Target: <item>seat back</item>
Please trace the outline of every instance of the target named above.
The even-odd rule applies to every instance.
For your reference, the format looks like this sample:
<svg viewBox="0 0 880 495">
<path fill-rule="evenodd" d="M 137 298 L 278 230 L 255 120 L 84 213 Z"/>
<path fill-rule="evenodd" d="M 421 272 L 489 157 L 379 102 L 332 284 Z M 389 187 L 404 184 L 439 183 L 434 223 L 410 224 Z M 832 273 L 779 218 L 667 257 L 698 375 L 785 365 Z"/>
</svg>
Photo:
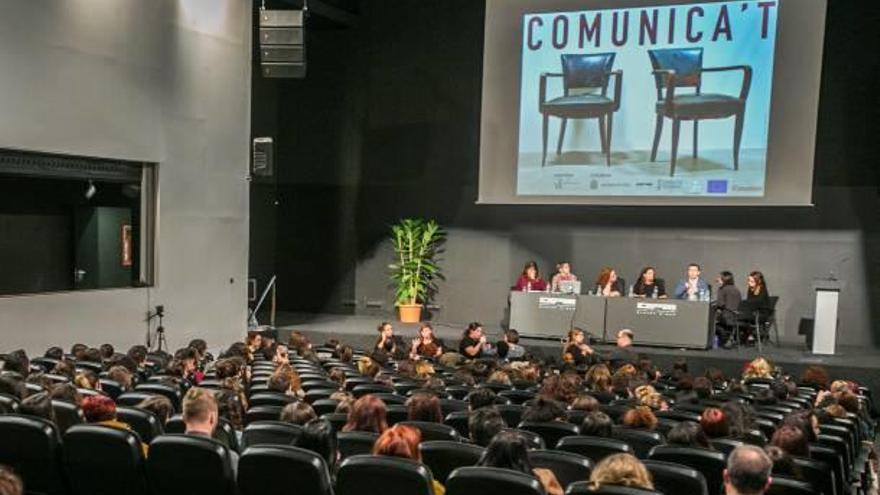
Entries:
<svg viewBox="0 0 880 495">
<path fill-rule="evenodd" d="M 340 430 L 337 434 L 338 451 L 341 459 L 354 456 L 369 454 L 372 452 L 372 448 L 379 436 L 378 434 L 370 432 L 354 431 L 344 432 Z"/>
<path fill-rule="evenodd" d="M 813 484 L 806 482 L 780 476 L 772 476 L 771 484 L 765 492 L 766 495 L 821 495 L 815 488 Z"/>
<path fill-rule="evenodd" d="M 630 445 L 639 459 L 646 459 L 651 449 L 656 446 L 661 444 L 665 441 L 659 432 L 621 427 L 615 427 L 613 430 L 613 437 L 623 441 Z"/>
<path fill-rule="evenodd" d="M 311 405 L 317 416 L 321 416 L 328 413 L 334 413 L 339 403 L 339 400 L 329 399 L 321 399 L 313 402 Z"/>
<path fill-rule="evenodd" d="M 408 411 L 406 406 L 402 404 L 390 404 L 386 406 L 386 420 L 389 426 L 394 425 L 400 422 L 407 421 L 408 417 Z"/>
<path fill-rule="evenodd" d="M 123 389 L 121 385 L 116 381 L 104 378 L 99 379 L 102 391 L 106 393 L 110 397 L 115 400 L 117 398 L 123 393 Z"/>
<path fill-rule="evenodd" d="M 445 416 L 453 412 L 468 411 L 468 404 L 466 401 L 454 399 L 447 399 L 443 398 L 445 399 L 440 399 L 440 403 L 442 414 Z"/>
<path fill-rule="evenodd" d="M 149 411 L 131 407 L 117 407 L 117 418 L 121 421 L 127 423 L 138 435 L 143 443 L 149 444 L 156 437 L 164 433 L 164 426 L 156 415 Z"/>
<path fill-rule="evenodd" d="M 499 392 L 499 396 L 507 398 L 512 404 L 520 405 L 524 403 L 529 400 L 534 399 L 536 395 L 535 392 L 523 390 L 506 390 Z"/>
<path fill-rule="evenodd" d="M 132 407 L 137 405 L 144 400 L 156 394 L 152 392 L 148 392 L 143 390 L 126 392 L 117 397 L 116 402 L 117 406 L 121 406 Z"/>
<path fill-rule="evenodd" d="M 691 447 L 683 447 L 667 445 L 660 445 L 651 450 L 648 459 L 657 460 L 681 464 L 692 468 L 701 472 L 705 476 L 709 495 L 720 495 L 723 491 L 723 472 L 726 467 L 726 459 L 723 453 L 711 450 Z"/>
<path fill-rule="evenodd" d="M 605 53 L 587 54 L 579 53 L 577 54 L 565 54 L 561 55 L 564 85 L 567 94 L 570 89 L 577 88 L 603 88 L 607 85 L 608 74 L 612 69 L 615 57 L 615 53 Z"/>
<path fill-rule="evenodd" d="M 406 403 L 407 398 L 404 396 L 396 393 L 382 392 L 372 393 L 373 396 L 383 401 L 386 405 L 386 406 L 394 404 L 395 405 L 402 405 Z"/>
<path fill-rule="evenodd" d="M 522 405 L 506 404 L 508 405 L 499 405 L 495 406 L 508 426 L 515 427 L 521 423 L 523 414 L 526 408 Z"/>
<path fill-rule="evenodd" d="M 745 444 L 743 441 L 735 439 L 729 438 L 715 438 L 710 440 L 710 443 L 714 449 L 721 452 L 726 455 L 728 455 L 736 448 Z"/>
<path fill-rule="evenodd" d="M 60 443 L 56 427 L 51 421 L 36 417 L 9 414 L 0 416 L 0 464 L 9 466 L 21 477 L 28 493 L 65 494 L 66 490 L 60 459 Z"/>
<path fill-rule="evenodd" d="M 259 392 L 251 395 L 248 399 L 248 403 L 249 407 L 262 406 L 276 406 L 283 407 L 292 402 L 296 402 L 297 401 L 296 397 L 278 392 Z"/>
<path fill-rule="evenodd" d="M 280 421 L 257 421 L 248 425 L 243 431 L 241 441 L 243 450 L 252 446 L 273 445 L 292 445 L 302 432 L 302 426 Z"/>
<path fill-rule="evenodd" d="M 509 495 L 544 495 L 545 491 L 541 483 L 535 476 L 511 470 L 487 467 L 461 467 L 452 472 L 446 481 L 446 495 L 502 494 Z"/>
<path fill-rule="evenodd" d="M 387 393 L 391 394 L 395 392 L 394 388 L 378 383 L 367 383 L 356 385 L 352 390 L 353 397 L 359 398 L 365 395 L 377 393 Z"/>
<path fill-rule="evenodd" d="M 123 486 L 126 493 L 134 495 L 143 495 L 147 493 L 147 484 L 145 470 L 145 461 L 139 436 L 132 432 L 103 426 L 82 424 L 73 426 L 63 435 L 63 459 L 72 495 L 117 495 Z"/>
<path fill-rule="evenodd" d="M 452 427 L 464 438 L 469 438 L 469 421 L 470 413 L 467 411 L 456 411 L 445 416 L 444 423 Z"/>
<path fill-rule="evenodd" d="M 524 438 L 526 441 L 530 450 L 540 449 L 544 449 L 548 447 L 541 436 L 535 433 L 530 431 L 513 428 L 505 428 L 504 431 L 511 431 L 515 432 Z"/>
<path fill-rule="evenodd" d="M 81 409 L 75 404 L 69 402 L 58 400 L 51 400 L 52 406 L 55 416 L 55 421 L 59 434 L 63 435 L 71 426 L 84 423 L 85 419 Z"/>
<path fill-rule="evenodd" d="M 4 393 L 0 393 L 0 414 L 17 413 L 20 405 L 20 401 L 17 397 Z"/>
<path fill-rule="evenodd" d="M 429 467 L 435 479 L 444 485 L 453 470 L 460 467 L 476 465 L 485 451 L 483 447 L 455 441 L 426 441 L 419 445 L 423 463 Z"/>
<path fill-rule="evenodd" d="M 531 431 L 541 436 L 544 440 L 546 445 L 550 447 L 556 446 L 560 439 L 569 436 L 575 436 L 579 435 L 579 427 L 567 422 L 558 421 L 546 422 L 539 422 L 523 421 L 516 427 L 522 430 Z"/>
<path fill-rule="evenodd" d="M 843 460 L 833 449 L 817 445 L 810 445 L 810 459 L 795 458 L 795 463 L 801 467 L 806 479 L 812 480 L 821 479 L 821 483 L 818 481 L 815 483 L 826 485 L 822 487 L 816 486 L 824 493 L 830 493 L 830 488 L 827 484 L 828 480 L 833 480 L 834 490 L 837 495 L 843 495 L 848 493 L 847 473 Z M 806 476 L 807 470 L 820 471 L 825 472 L 827 468 L 828 473 L 817 478 Z"/>
<path fill-rule="evenodd" d="M 180 387 L 161 383 L 144 383 L 135 387 L 135 391 L 147 392 L 164 396 L 170 400 L 175 411 L 181 411 L 181 392 Z"/>
<path fill-rule="evenodd" d="M 633 450 L 627 443 L 617 439 L 586 436 L 574 436 L 561 439 L 555 449 L 579 454 L 590 459 L 593 463 L 597 463 L 606 457 L 613 454 L 624 453 L 633 454 Z"/>
<path fill-rule="evenodd" d="M 461 437 L 455 429 L 450 426 L 440 423 L 435 423 L 420 421 L 405 421 L 398 424 L 404 424 L 419 429 L 422 436 L 422 441 L 444 440 L 455 441 L 460 441 Z"/>
<path fill-rule="evenodd" d="M 344 413 L 337 413 L 333 412 L 322 415 L 321 418 L 328 420 L 333 426 L 335 431 L 339 432 L 347 422 L 348 418 L 348 415 Z"/>
<path fill-rule="evenodd" d="M 343 460 L 339 468 L 336 481 L 336 495 L 433 495 L 432 474 L 425 465 L 409 459 L 383 456 L 357 455 Z"/>
<path fill-rule="evenodd" d="M 255 406 L 249 407 L 245 414 L 245 424 L 248 425 L 256 421 L 270 421 L 279 420 L 283 407 L 275 405 L 264 405 L 262 406 Z"/>
<path fill-rule="evenodd" d="M 699 88 L 701 84 L 703 50 L 702 46 L 692 48 L 677 48 L 655 49 L 647 50 L 653 70 L 671 70 L 675 72 L 675 87 L 690 87 Z M 655 84 L 658 90 L 658 99 L 660 99 L 659 90 L 666 87 L 666 77 L 655 74 Z"/>
<path fill-rule="evenodd" d="M 287 495 L 291 493 L 291 486 L 278 480 L 277 476 L 282 472 L 285 479 L 294 480 L 296 495 L 332 495 L 332 482 L 328 468 L 323 458 L 318 454 L 309 450 L 287 445 L 258 445 L 246 449 L 239 460 L 237 481 L 240 495 Z"/>
<path fill-rule="evenodd" d="M 229 449 L 216 440 L 198 436 L 186 435 L 164 435 L 155 439 L 150 445 L 149 456 L 147 460 L 147 475 L 151 492 L 167 495 L 235 495 L 236 487 L 231 455 Z"/>
<path fill-rule="evenodd" d="M 661 492 L 633 487 L 613 485 L 603 485 L 593 489 L 587 481 L 573 483 L 566 491 L 564 495 L 661 495 Z"/>
<path fill-rule="evenodd" d="M 655 489 L 666 494 L 708 495 L 708 490 L 706 480 L 700 471 L 684 465 L 680 464 L 648 459 L 643 462 L 647 469 L 651 473 Z"/>
<path fill-rule="evenodd" d="M 574 453 L 556 450 L 536 450 L 530 452 L 529 457 L 533 466 L 537 468 L 543 468 L 551 470 L 564 489 L 572 483 L 588 480 L 593 468 L 593 463 L 586 457 Z"/>
</svg>

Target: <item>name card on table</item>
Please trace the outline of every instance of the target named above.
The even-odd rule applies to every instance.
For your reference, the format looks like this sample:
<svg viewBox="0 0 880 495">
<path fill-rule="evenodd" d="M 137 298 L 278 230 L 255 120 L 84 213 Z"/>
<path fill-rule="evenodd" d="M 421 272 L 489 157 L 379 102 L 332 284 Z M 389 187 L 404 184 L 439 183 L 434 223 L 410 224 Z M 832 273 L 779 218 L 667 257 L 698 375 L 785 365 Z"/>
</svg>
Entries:
<svg viewBox="0 0 880 495">
<path fill-rule="evenodd" d="M 678 305 L 673 303 L 664 303 L 640 302 L 636 306 L 636 315 L 673 317 L 677 315 Z"/>
<path fill-rule="evenodd" d="M 572 311 L 576 310 L 577 298 L 556 297 L 548 296 L 542 296 L 538 298 L 538 309 L 556 309 Z"/>
</svg>

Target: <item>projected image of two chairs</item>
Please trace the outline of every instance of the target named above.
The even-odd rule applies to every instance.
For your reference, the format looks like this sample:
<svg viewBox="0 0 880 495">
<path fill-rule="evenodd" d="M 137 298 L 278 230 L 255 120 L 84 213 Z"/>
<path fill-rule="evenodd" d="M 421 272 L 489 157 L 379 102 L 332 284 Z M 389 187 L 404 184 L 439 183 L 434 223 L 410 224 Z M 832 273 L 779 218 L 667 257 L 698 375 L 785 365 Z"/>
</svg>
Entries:
<svg viewBox="0 0 880 495">
<path fill-rule="evenodd" d="M 753 166 L 763 175 L 764 150 L 740 153 L 746 109 L 753 69 L 747 65 L 719 67 L 703 67 L 703 48 L 647 50 L 656 89 L 656 101 L 639 94 L 639 99 L 655 104 L 645 109 L 655 113 L 652 146 L 650 150 L 615 150 L 612 130 L 615 114 L 620 108 L 622 99 L 627 98 L 623 71 L 614 69 L 615 53 L 562 55 L 562 73 L 541 73 L 539 89 L 539 108 L 542 118 L 542 151 L 540 157 L 533 153 L 522 153 L 521 165 L 544 168 L 553 165 L 640 165 L 633 173 L 669 174 L 674 177 L 677 165 L 687 173 L 737 171 L 742 163 Z M 730 148 L 699 151 L 700 121 L 731 120 Z M 741 72 L 741 86 L 738 93 L 711 92 L 711 87 L 704 88 L 704 81 L 709 73 L 724 73 Z M 565 146 L 567 134 L 589 132 L 593 128 L 598 135 L 601 149 L 570 149 Z M 552 95 L 549 88 L 560 86 L 552 80 L 561 79 L 563 91 Z M 682 134 L 686 136 L 689 130 L 692 135 L 690 146 L 682 146 Z M 558 135 L 551 135 L 551 121 L 558 122 Z M 671 146 L 663 137 L 671 135 Z M 589 126 L 588 121 L 596 121 L 596 127 Z M 569 123 L 583 121 L 575 126 Z"/>
</svg>

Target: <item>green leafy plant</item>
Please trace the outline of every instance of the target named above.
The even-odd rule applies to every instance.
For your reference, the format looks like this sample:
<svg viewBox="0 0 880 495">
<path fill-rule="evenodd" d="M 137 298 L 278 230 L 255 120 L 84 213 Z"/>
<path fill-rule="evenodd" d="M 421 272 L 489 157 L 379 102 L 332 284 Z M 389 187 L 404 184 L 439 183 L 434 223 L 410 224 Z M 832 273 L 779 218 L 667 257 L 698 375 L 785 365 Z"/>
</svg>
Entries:
<svg viewBox="0 0 880 495">
<path fill-rule="evenodd" d="M 423 304 L 428 303 L 436 291 L 435 281 L 443 278 L 438 263 L 438 254 L 442 252 L 442 245 L 446 238 L 446 234 L 436 221 L 414 218 L 406 218 L 391 226 L 391 241 L 395 252 L 396 262 L 389 265 L 392 280 L 396 286 L 396 305 L 406 305 Z"/>
</svg>

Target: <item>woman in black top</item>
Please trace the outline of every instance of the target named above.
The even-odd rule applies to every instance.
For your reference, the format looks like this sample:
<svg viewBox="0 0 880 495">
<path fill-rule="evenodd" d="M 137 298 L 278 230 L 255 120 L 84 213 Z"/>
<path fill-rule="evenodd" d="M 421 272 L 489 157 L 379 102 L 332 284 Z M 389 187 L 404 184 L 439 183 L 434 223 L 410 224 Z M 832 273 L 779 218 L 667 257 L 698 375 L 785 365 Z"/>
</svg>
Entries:
<svg viewBox="0 0 880 495">
<path fill-rule="evenodd" d="M 459 352 L 467 359 L 476 359 L 482 357 L 484 348 L 487 346 L 487 341 L 482 329 L 482 325 L 477 322 L 471 322 L 465 330 L 459 346 Z"/>
<path fill-rule="evenodd" d="M 759 271 L 752 271 L 749 275 L 747 281 L 748 289 L 747 287 L 746 301 L 754 308 L 765 308 L 769 306 L 769 296 L 765 280 L 763 274 Z"/>
<path fill-rule="evenodd" d="M 664 280 L 656 277 L 656 272 L 655 268 L 651 266 L 646 266 L 641 272 L 636 282 L 633 287 L 633 294 L 638 297 L 655 297 L 655 289 L 657 298 L 667 298 Z"/>
<path fill-rule="evenodd" d="M 571 363 L 577 366 L 593 364 L 594 360 L 594 352 L 592 348 L 584 342 L 585 336 L 583 330 L 576 328 L 572 328 L 568 334 L 563 353 L 563 360 Z"/>
<path fill-rule="evenodd" d="M 376 328 L 379 335 L 374 346 L 376 351 L 381 351 L 390 355 L 395 353 L 397 349 L 397 338 L 394 334 L 392 324 L 388 322 L 383 322 Z"/>
</svg>

